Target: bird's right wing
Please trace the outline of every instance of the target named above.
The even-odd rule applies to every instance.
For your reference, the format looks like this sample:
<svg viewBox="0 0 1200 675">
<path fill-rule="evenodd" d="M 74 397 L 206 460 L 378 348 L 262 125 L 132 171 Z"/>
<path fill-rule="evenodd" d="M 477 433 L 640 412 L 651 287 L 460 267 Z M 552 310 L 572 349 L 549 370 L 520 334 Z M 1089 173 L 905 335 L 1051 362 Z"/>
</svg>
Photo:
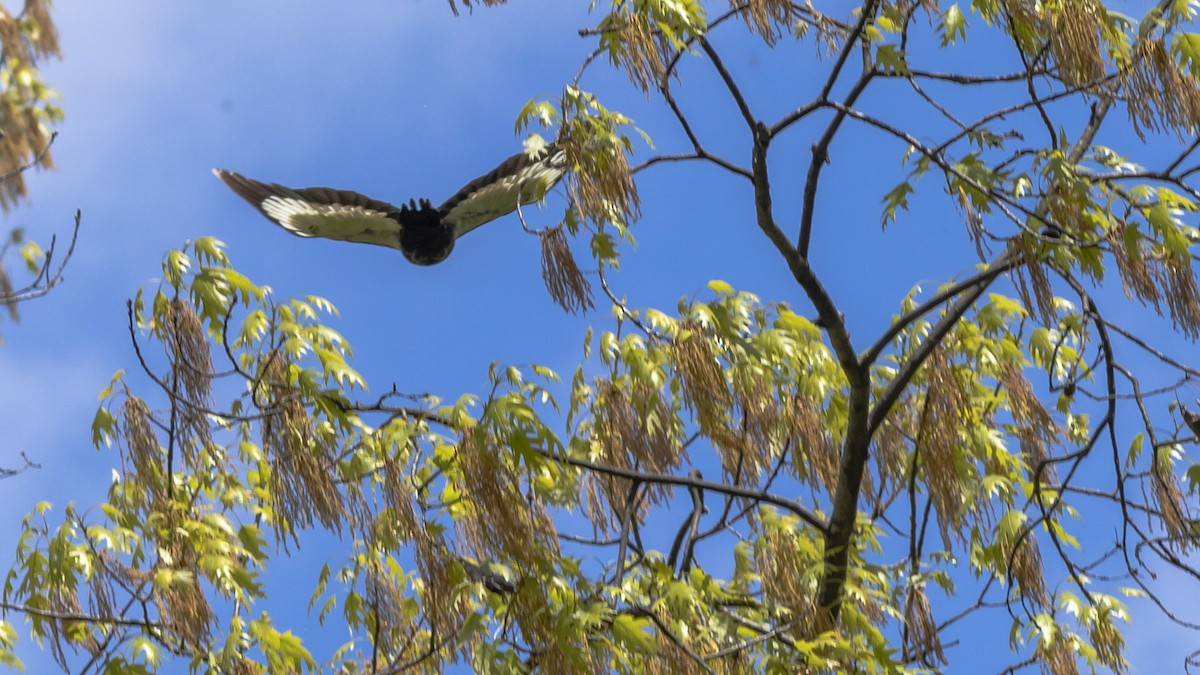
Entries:
<svg viewBox="0 0 1200 675">
<path fill-rule="evenodd" d="M 293 189 L 277 184 L 269 184 L 247 178 L 237 173 L 215 168 L 213 173 L 236 193 L 254 206 L 269 219 L 293 234 L 304 237 L 316 237 L 383 246 L 400 250 L 400 209 L 388 203 L 372 199 L 356 192 L 321 187 Z"/>
<path fill-rule="evenodd" d="M 523 205 L 539 200 L 561 179 L 565 171 L 566 160 L 563 151 L 553 144 L 548 144 L 536 158 L 523 151 L 511 156 L 490 172 L 471 181 L 438 208 L 444 221 L 454 226 L 456 236 L 460 237 L 483 224 L 514 211 L 519 203 Z"/>
</svg>

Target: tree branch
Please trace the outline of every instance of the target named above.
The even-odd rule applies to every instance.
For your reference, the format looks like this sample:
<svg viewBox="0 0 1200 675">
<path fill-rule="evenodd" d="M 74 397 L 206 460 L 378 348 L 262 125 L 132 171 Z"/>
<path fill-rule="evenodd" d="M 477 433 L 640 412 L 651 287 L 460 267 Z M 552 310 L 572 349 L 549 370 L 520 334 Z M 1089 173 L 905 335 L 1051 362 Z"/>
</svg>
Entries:
<svg viewBox="0 0 1200 675">
<path fill-rule="evenodd" d="M 822 521 L 795 501 L 763 491 L 759 491 L 726 484 L 683 476 L 649 473 L 599 463 L 579 458 L 562 455 L 534 448 L 536 453 L 550 460 L 612 476 L 654 484 L 681 486 L 696 489 L 703 489 L 714 493 L 755 500 L 778 506 L 792 513 L 811 526 L 823 532 L 827 529 Z"/>
</svg>

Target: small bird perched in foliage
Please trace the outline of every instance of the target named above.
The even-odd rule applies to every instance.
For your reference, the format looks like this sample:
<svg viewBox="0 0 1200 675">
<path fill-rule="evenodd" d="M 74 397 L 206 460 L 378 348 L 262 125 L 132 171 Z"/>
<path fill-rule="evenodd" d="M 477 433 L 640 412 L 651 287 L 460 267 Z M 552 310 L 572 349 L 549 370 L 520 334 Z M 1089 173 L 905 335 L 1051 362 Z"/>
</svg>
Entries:
<svg viewBox="0 0 1200 675">
<path fill-rule="evenodd" d="M 295 235 L 379 245 L 400 250 L 409 261 L 419 265 L 431 265 L 443 261 L 453 250 L 456 239 L 478 227 L 515 210 L 519 206 L 540 200 L 563 176 L 566 165 L 565 152 L 552 143 L 534 151 L 518 153 L 505 160 L 493 170 L 471 181 L 435 209 L 428 199 L 412 200 L 398 207 L 351 191 L 319 187 L 296 189 L 260 182 L 230 171 L 214 168 L 214 174 L 269 219 Z"/>
</svg>

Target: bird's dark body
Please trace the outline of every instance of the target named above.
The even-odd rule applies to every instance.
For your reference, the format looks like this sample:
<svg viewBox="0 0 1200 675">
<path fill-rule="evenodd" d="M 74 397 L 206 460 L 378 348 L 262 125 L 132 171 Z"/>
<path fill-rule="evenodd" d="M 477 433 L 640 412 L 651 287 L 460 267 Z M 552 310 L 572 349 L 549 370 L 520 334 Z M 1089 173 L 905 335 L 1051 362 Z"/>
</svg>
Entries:
<svg viewBox="0 0 1200 675">
<path fill-rule="evenodd" d="M 445 260 L 453 250 L 456 239 L 454 228 L 444 226 L 441 214 L 426 201 L 418 207 L 410 202 L 410 207 L 388 217 L 396 217 L 401 224 L 399 235 L 400 250 L 409 261 L 419 265 L 432 265 Z"/>
<path fill-rule="evenodd" d="M 264 183 L 225 170 L 214 170 L 215 174 L 241 197 L 252 204 L 265 216 L 293 234 L 304 237 L 319 237 L 385 246 L 400 250 L 410 262 L 420 265 L 431 265 L 442 261 L 452 252 L 457 238 L 477 227 L 538 199 L 561 178 L 566 167 L 563 153 L 551 144 L 535 157 L 523 152 L 511 156 L 491 171 L 469 182 L 439 207 L 434 208 L 428 199 L 414 200 L 400 207 L 351 191 L 320 187 L 293 189 L 277 184 Z"/>
</svg>

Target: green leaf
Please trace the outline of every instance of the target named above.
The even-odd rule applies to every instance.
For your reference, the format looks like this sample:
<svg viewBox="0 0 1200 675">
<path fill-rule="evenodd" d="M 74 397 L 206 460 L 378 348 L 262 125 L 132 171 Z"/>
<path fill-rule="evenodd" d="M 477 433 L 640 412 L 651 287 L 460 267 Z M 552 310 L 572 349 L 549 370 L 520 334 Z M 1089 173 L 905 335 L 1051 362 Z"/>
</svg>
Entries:
<svg viewBox="0 0 1200 675">
<path fill-rule="evenodd" d="M 172 250 L 167 255 L 163 263 L 164 276 L 171 285 L 177 288 L 181 286 L 183 277 L 191 267 L 191 260 L 184 252 L 177 250 Z"/>
<path fill-rule="evenodd" d="M 153 669 L 157 669 L 161 664 L 161 660 L 162 656 L 160 647 L 152 641 L 145 638 L 137 637 L 133 637 L 129 643 L 128 648 L 132 656 L 136 658 L 140 657 L 140 660 Z"/>
<path fill-rule="evenodd" d="M 1160 201 L 1144 211 L 1147 219 L 1152 228 L 1162 239 L 1163 244 L 1172 256 L 1181 258 L 1187 256 L 1190 242 L 1185 235 L 1177 218 L 1172 214 L 1172 210 L 1164 202 Z"/>
<path fill-rule="evenodd" d="M 776 327 L 808 340 L 820 340 L 820 330 L 813 322 L 808 319 L 788 310 L 780 310 L 779 317 Z"/>
<path fill-rule="evenodd" d="M 102 406 L 97 409 L 91 426 L 93 446 L 98 449 L 111 447 L 116 422 L 114 418 L 106 407 Z"/>
<path fill-rule="evenodd" d="M 222 242 L 212 237 L 200 237 L 193 242 L 192 248 L 195 253 L 198 260 L 201 264 L 224 266 L 228 265 L 229 261 L 224 251 L 225 244 Z"/>
<path fill-rule="evenodd" d="M 889 222 L 895 222 L 898 209 L 908 211 L 908 202 L 907 197 L 914 192 L 914 187 L 906 181 L 899 184 L 885 195 L 883 199 L 885 206 L 881 224 L 885 227 Z"/>
<path fill-rule="evenodd" d="M 33 274 L 40 272 L 45 260 L 45 255 L 43 251 L 37 243 L 29 240 L 20 247 L 20 255 L 24 262 L 28 271 Z"/>
<path fill-rule="evenodd" d="M 1006 513 L 997 523 L 995 527 L 997 534 L 1003 537 L 1011 539 L 1017 535 L 1028 520 L 1028 516 L 1020 511 L 1013 510 Z"/>
<path fill-rule="evenodd" d="M 1181 32 L 1174 35 L 1172 41 L 1171 50 L 1182 68 L 1195 79 L 1200 79 L 1200 34 L 1194 33 Z"/>
<path fill-rule="evenodd" d="M 618 258 L 615 239 L 611 235 L 603 231 L 594 233 L 590 242 L 593 257 L 600 261 L 615 262 Z"/>
<path fill-rule="evenodd" d="M 1027 316 L 1027 311 L 1021 303 L 1014 299 L 1004 295 L 996 293 L 990 293 L 988 297 L 990 303 L 998 313 L 1007 317 L 1016 318 L 1023 318 Z"/>
<path fill-rule="evenodd" d="M 1130 444 L 1126 459 L 1126 470 L 1131 469 L 1136 466 L 1140 458 L 1143 449 L 1145 437 L 1143 433 L 1137 433 Z"/>
<path fill-rule="evenodd" d="M 109 385 L 102 389 L 98 396 L 98 400 L 103 400 L 112 395 L 118 382 L 123 381 L 124 369 L 118 369 L 111 378 Z"/>
<path fill-rule="evenodd" d="M 525 132 L 535 122 L 545 129 L 550 128 L 558 121 L 558 111 L 552 104 L 546 101 L 537 101 L 530 99 L 519 112 L 514 132 L 519 135 Z"/>
<path fill-rule="evenodd" d="M 249 627 L 249 634 L 256 639 L 268 662 L 270 672 L 299 672 L 301 669 L 314 672 L 318 669 L 318 665 L 308 652 L 302 645 L 301 640 L 290 632 L 280 633 L 271 624 L 267 614 L 263 613 L 260 618 L 252 621 Z"/>
<path fill-rule="evenodd" d="M 471 612 L 458 628 L 457 638 L 469 643 L 478 639 L 487 633 L 487 627 L 486 618 L 482 612 Z"/>
<path fill-rule="evenodd" d="M 1200 464 L 1193 464 L 1184 472 L 1189 484 L 1188 490 L 1189 494 L 1195 494 L 1200 491 Z"/>
<path fill-rule="evenodd" d="M 885 74 L 900 75 L 906 74 L 909 72 L 904 53 L 897 45 L 880 45 L 876 50 L 876 57 L 875 62 L 878 69 Z"/>
<path fill-rule="evenodd" d="M 735 292 L 732 286 L 726 282 L 719 280 L 712 280 L 707 283 L 710 290 L 719 296 L 726 297 L 733 296 Z"/>
<path fill-rule="evenodd" d="M 939 29 L 939 33 L 941 37 L 941 46 L 945 47 L 949 45 L 957 42 L 960 37 L 965 42 L 967 22 L 958 4 L 956 2 L 942 14 Z"/>
<path fill-rule="evenodd" d="M 651 621 L 645 618 L 637 618 L 627 614 L 619 614 L 612 620 L 612 631 L 614 640 L 635 653 L 649 654 L 657 652 L 657 642 L 650 629 Z"/>
</svg>

